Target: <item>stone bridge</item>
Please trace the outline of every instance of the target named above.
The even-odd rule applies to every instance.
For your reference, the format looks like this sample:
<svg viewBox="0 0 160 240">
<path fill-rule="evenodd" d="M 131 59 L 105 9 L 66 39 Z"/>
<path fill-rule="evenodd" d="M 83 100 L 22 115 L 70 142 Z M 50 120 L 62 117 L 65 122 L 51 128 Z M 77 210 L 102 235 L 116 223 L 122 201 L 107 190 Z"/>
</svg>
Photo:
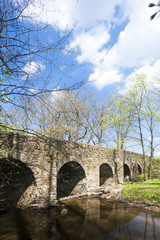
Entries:
<svg viewBox="0 0 160 240">
<path fill-rule="evenodd" d="M 1 152 L 4 152 L 1 157 L 0 170 L 0 209 L 13 209 L 13 207 L 25 207 L 33 205 L 44 206 L 52 205 L 57 199 L 69 196 L 70 195 L 88 195 L 99 192 L 101 188 L 105 188 L 109 185 L 122 182 L 126 180 L 132 179 L 143 172 L 143 166 L 142 155 L 122 150 L 116 150 L 112 148 L 102 147 L 86 144 L 55 140 L 50 138 L 40 137 L 31 134 L 11 133 L 4 133 L 0 132 L 0 138 Z M 5 149 L 6 147 L 11 149 L 4 158 Z"/>
</svg>

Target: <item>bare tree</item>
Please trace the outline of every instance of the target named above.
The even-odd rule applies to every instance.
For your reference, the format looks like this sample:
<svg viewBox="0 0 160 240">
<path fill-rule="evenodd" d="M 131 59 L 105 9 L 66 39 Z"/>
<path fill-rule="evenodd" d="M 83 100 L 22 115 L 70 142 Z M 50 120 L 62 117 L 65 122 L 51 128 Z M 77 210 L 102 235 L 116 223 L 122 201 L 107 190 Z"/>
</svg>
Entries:
<svg viewBox="0 0 160 240">
<path fill-rule="evenodd" d="M 35 97 L 42 93 L 48 92 L 59 91 L 66 89 L 75 89 L 79 87 L 83 84 L 83 81 L 78 81 L 70 85 L 69 82 L 61 83 L 53 76 L 54 72 L 52 71 L 60 71 L 61 67 L 65 64 L 63 60 L 64 55 L 64 51 L 67 51 L 66 44 L 71 32 L 66 30 L 62 34 L 55 30 L 52 38 L 48 38 L 49 31 L 53 32 L 53 27 L 56 26 L 38 22 L 36 16 L 31 16 L 25 13 L 31 4 L 34 4 L 34 0 L 22 0 L 24 1 L 16 0 L 2 0 L 0 3 L 0 97 L 4 99 L 8 103 L 22 107 L 19 97 L 24 96 L 31 97 Z M 4 105 L 2 102 L 1 106 L 3 109 Z M 66 73 L 64 78 L 67 78 Z"/>
<path fill-rule="evenodd" d="M 158 14 L 159 16 L 160 10 L 160 2 L 159 0 L 157 4 L 151 3 L 150 2 L 149 7 L 158 7 L 158 9 L 156 11 L 150 18 L 152 21 Z"/>
<path fill-rule="evenodd" d="M 108 145 L 108 142 L 106 138 L 106 131 L 104 127 L 104 117 L 106 110 L 107 106 L 105 102 L 106 101 L 99 102 L 95 97 L 94 99 L 92 95 L 92 99 L 90 104 L 90 108 L 91 110 L 86 119 L 87 119 L 88 125 L 90 129 L 89 133 L 88 142 L 89 144 L 90 142 L 93 143 L 95 145 L 100 145 L 98 146 L 104 145 Z"/>
<path fill-rule="evenodd" d="M 79 90 L 74 92 L 70 90 L 65 90 L 65 91 L 52 94 L 42 94 L 35 100 L 33 104 L 30 103 L 27 98 L 22 99 L 26 107 L 19 110 L 16 106 L 12 114 L 12 119 L 13 126 L 18 127 L 22 129 L 28 129 L 33 127 L 36 133 L 50 137 L 53 137 L 57 139 L 73 141 L 78 142 L 83 141 L 87 136 L 89 132 L 88 119 L 87 117 L 90 112 L 90 108 L 89 108 L 87 95 Z"/>
</svg>

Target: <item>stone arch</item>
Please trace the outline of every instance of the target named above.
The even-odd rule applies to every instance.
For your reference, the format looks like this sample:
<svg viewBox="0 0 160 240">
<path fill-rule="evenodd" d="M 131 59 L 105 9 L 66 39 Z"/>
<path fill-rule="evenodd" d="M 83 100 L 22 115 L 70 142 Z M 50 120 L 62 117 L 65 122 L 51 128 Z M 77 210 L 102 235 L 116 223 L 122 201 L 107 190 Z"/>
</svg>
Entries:
<svg viewBox="0 0 160 240">
<path fill-rule="evenodd" d="M 57 179 L 57 199 L 69 196 L 77 184 L 81 182 L 82 180 L 86 178 L 85 172 L 81 165 L 75 161 L 69 161 L 62 166 L 58 172 Z M 79 185 L 79 194 L 84 186 L 83 182 L 80 187 Z"/>
<path fill-rule="evenodd" d="M 0 203 L 0 209 L 3 209 L 7 211 L 13 210 L 16 207 L 19 200 L 29 186 L 34 182 L 35 182 L 35 178 L 33 173 L 31 169 L 24 163 L 19 160 L 12 158 L 6 159 L 8 158 L 1 158 L 0 161 L 0 177 L 1 195 L 1 199 L 4 199 L 4 203 L 2 200 Z"/>
<path fill-rule="evenodd" d="M 126 164 L 123 165 L 124 175 L 124 180 L 130 180 L 131 176 L 131 174 L 129 166 Z"/>
<path fill-rule="evenodd" d="M 133 177 L 135 177 L 141 174 L 142 174 L 142 169 L 140 165 L 139 164 L 135 164 L 133 167 Z"/>
<path fill-rule="evenodd" d="M 99 183 L 101 187 L 108 179 L 113 178 L 113 173 L 112 169 L 109 164 L 105 163 L 104 163 L 102 165 L 101 163 L 99 170 L 100 181 Z"/>
<path fill-rule="evenodd" d="M 140 165 L 138 164 L 137 163 L 138 167 L 138 173 L 139 175 L 142 174 L 142 169 Z"/>
</svg>

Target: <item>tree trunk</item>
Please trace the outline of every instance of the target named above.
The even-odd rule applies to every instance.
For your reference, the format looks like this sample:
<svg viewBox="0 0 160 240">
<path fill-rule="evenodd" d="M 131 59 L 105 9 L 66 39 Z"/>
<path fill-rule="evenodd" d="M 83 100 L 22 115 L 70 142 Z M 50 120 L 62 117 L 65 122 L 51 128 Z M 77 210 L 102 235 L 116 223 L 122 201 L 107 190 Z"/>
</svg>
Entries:
<svg viewBox="0 0 160 240">
<path fill-rule="evenodd" d="M 150 154 L 149 164 L 148 173 L 148 178 L 151 179 L 152 164 L 153 157 L 154 153 L 153 140 L 153 135 L 152 120 L 152 116 L 151 118 L 151 124 L 150 128 L 151 136 L 150 149 L 151 147 Z"/>
<path fill-rule="evenodd" d="M 146 158 L 145 150 L 144 145 L 142 131 L 141 123 L 141 119 L 142 118 L 138 117 L 139 130 L 140 134 L 140 139 L 142 150 L 143 157 L 144 169 L 144 179 L 146 182 L 148 178 L 147 173 Z"/>
</svg>

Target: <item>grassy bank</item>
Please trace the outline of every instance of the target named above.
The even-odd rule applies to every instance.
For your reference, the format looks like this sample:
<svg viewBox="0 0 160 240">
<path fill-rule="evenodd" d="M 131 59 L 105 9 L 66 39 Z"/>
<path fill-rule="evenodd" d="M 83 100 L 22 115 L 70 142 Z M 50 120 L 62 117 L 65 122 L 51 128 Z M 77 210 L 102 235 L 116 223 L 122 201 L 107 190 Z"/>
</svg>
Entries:
<svg viewBox="0 0 160 240">
<path fill-rule="evenodd" d="M 156 204 L 156 203 L 160 204 L 160 180 L 153 180 L 149 181 L 130 184 L 123 185 L 123 189 L 122 191 L 123 197 L 129 200 L 144 201 L 142 202 L 148 203 L 152 203 Z"/>
</svg>

